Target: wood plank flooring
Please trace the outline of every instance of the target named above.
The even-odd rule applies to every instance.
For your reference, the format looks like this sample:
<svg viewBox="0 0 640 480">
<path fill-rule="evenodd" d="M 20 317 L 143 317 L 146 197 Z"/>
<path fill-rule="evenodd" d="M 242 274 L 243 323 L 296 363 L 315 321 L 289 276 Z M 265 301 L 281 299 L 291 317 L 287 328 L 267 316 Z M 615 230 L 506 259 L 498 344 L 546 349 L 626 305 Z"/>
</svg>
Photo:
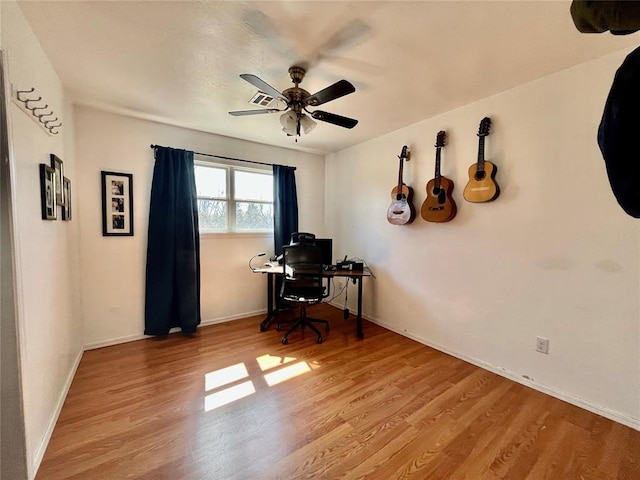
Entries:
<svg viewBox="0 0 640 480">
<path fill-rule="evenodd" d="M 355 337 L 355 318 L 344 322 L 341 311 L 325 304 L 310 308 L 310 315 L 331 320 L 331 330 L 320 345 L 310 331 L 292 333 L 288 346 L 280 343 L 281 334 L 273 329 L 259 333 L 260 316 L 202 328 L 190 339 L 177 333 L 161 340 L 149 339 L 85 352 L 36 479 L 165 479 L 169 480 L 358 479 L 386 480 L 393 479 L 640 479 L 640 436 L 639 432 L 483 370 L 365 321 L 365 339 Z"/>
</svg>

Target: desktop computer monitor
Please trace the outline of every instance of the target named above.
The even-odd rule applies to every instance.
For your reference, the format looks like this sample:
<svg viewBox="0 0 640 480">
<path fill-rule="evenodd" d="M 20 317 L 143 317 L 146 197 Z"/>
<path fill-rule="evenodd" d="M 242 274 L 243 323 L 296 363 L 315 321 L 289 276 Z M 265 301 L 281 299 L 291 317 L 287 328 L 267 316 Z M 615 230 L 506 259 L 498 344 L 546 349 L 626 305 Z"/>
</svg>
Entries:
<svg viewBox="0 0 640 480">
<path fill-rule="evenodd" d="M 321 249 L 322 253 L 322 259 L 323 265 L 333 265 L 332 239 L 328 238 L 315 238 L 315 245 Z"/>
</svg>

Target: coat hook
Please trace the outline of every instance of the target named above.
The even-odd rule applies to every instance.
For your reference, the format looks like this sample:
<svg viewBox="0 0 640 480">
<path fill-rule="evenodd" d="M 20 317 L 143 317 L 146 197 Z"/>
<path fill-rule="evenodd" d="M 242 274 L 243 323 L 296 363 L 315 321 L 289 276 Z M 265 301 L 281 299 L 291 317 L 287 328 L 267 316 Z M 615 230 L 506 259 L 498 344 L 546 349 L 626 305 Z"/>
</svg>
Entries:
<svg viewBox="0 0 640 480">
<path fill-rule="evenodd" d="M 39 121 L 41 121 L 38 115 L 35 111 L 41 109 L 45 110 L 46 109 L 48 108 L 48 104 L 47 104 L 43 107 L 36 107 L 32 109 L 30 109 L 32 113 L 35 117 L 38 117 Z"/>
<path fill-rule="evenodd" d="M 48 129 L 56 128 L 62 126 L 62 122 L 56 125 L 47 125 L 47 124 L 57 120 L 57 117 L 55 120 L 51 120 L 51 121 L 44 122 L 45 127 Z"/>
<path fill-rule="evenodd" d="M 20 96 L 21 93 L 33 93 L 35 90 L 36 89 L 32 87 L 30 90 L 24 91 L 20 91 L 16 90 L 16 98 L 20 101 L 25 102 L 25 100 L 21 99 Z"/>
<path fill-rule="evenodd" d="M 54 131 L 54 127 L 53 127 L 49 129 L 50 133 L 54 135 L 56 135 L 60 132 L 57 131 Z"/>
<path fill-rule="evenodd" d="M 46 120 L 42 122 L 47 128 L 49 128 L 48 124 L 51 123 L 58 121 L 58 117 L 57 117 L 54 119 Z"/>
<path fill-rule="evenodd" d="M 47 113 L 39 114 L 39 115 L 34 113 L 35 116 L 43 123 L 44 123 L 42 119 L 43 117 L 48 116 L 52 116 L 53 114 L 53 112 L 51 112 Z"/>
<path fill-rule="evenodd" d="M 24 104 L 27 109 L 33 112 L 35 110 L 39 108 L 47 108 L 48 106 L 48 104 L 43 107 L 38 107 L 30 108 L 28 104 L 30 102 L 37 102 L 42 100 L 42 97 L 38 97 L 37 99 L 29 99 L 25 101 L 23 101 Z"/>
</svg>

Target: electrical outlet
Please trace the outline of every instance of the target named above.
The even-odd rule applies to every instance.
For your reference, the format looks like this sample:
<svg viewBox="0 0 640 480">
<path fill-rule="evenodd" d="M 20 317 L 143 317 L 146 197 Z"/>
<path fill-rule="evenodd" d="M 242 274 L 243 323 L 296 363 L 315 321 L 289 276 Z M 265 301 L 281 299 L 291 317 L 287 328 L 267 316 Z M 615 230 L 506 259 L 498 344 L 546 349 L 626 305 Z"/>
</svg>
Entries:
<svg viewBox="0 0 640 480">
<path fill-rule="evenodd" d="M 536 351 L 541 353 L 548 354 L 549 352 L 549 339 L 541 337 L 536 337 Z"/>
</svg>

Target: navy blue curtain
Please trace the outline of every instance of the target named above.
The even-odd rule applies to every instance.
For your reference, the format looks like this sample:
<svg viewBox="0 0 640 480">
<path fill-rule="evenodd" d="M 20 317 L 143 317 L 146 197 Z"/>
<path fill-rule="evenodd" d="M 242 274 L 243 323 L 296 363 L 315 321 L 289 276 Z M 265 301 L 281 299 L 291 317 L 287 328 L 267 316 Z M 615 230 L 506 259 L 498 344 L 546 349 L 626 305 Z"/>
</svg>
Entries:
<svg viewBox="0 0 640 480">
<path fill-rule="evenodd" d="M 194 169 L 194 152 L 163 147 L 156 147 L 149 217 L 148 240 L 146 271 L 145 312 L 145 335 L 166 336 L 172 327 L 180 327 L 185 334 L 195 333 L 201 321 L 200 308 L 200 254 L 197 198 Z"/>
<path fill-rule="evenodd" d="M 278 165 L 273 165 L 274 193 L 274 250 L 276 256 L 282 254 L 282 247 L 289 244 L 291 234 L 298 231 L 298 213 L 297 194 L 295 178 L 295 168 Z"/>
<path fill-rule="evenodd" d="M 291 234 L 298 231 L 298 213 L 297 194 L 295 178 L 295 168 L 278 165 L 273 165 L 274 193 L 274 251 L 276 256 L 282 254 L 282 248 L 290 243 Z M 280 292 L 282 285 L 282 278 L 276 275 L 275 282 L 275 292 Z M 287 308 L 285 304 L 281 299 L 279 295 L 276 295 L 276 308 L 281 309 Z"/>
</svg>

